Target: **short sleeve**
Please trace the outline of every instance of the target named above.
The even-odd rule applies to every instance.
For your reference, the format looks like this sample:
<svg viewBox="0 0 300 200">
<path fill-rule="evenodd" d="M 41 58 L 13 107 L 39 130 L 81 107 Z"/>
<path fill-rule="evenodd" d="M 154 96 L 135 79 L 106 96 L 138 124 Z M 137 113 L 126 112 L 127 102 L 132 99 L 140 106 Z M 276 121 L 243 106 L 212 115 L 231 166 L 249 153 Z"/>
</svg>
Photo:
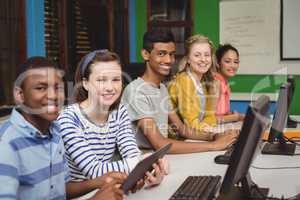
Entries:
<svg viewBox="0 0 300 200">
<path fill-rule="evenodd" d="M 127 108 L 128 113 L 132 121 L 135 121 L 140 119 L 149 117 L 152 118 L 154 117 L 155 106 L 153 104 L 152 106 L 151 96 L 156 94 L 146 94 L 147 92 L 143 90 L 143 87 L 139 87 L 135 88 L 131 87 L 126 87 L 123 94 L 122 98 L 122 102 Z"/>
</svg>

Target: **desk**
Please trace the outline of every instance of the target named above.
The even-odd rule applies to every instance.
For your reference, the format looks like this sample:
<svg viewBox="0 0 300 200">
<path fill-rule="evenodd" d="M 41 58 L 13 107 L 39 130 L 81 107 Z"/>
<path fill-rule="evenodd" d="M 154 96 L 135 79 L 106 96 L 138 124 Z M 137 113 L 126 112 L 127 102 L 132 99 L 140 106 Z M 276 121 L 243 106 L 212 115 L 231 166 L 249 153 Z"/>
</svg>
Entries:
<svg viewBox="0 0 300 200">
<path fill-rule="evenodd" d="M 186 154 L 168 155 L 166 157 L 170 164 L 170 174 L 164 178 L 163 182 L 159 186 L 148 189 L 143 189 L 133 194 L 126 196 L 125 200 L 168 200 L 188 176 L 195 175 L 193 176 L 202 175 L 219 175 L 224 176 L 227 169 L 227 165 L 214 164 L 214 157 L 225 152 L 223 151 L 216 151 L 214 152 L 210 152 Z M 258 154 L 250 168 L 250 174 L 254 182 L 261 187 L 266 187 L 270 189 L 268 196 L 272 196 L 280 198 L 283 194 L 286 197 L 290 197 L 300 193 L 300 155 L 290 156 L 266 155 Z M 254 167 L 265 168 L 299 167 L 296 169 L 258 169 Z M 240 122 L 231 125 L 227 124 L 224 129 L 241 126 Z M 290 132 L 300 132 L 299 124 L 296 129 L 286 129 Z M 77 198 L 81 200 L 91 196 L 94 192 L 84 197 Z M 300 147 L 296 146 L 296 154 L 300 154 Z M 295 119 L 300 120 L 299 115 Z"/>
<path fill-rule="evenodd" d="M 154 200 L 152 199 L 161 200 L 165 200 L 170 198 L 171 196 L 183 182 L 188 175 L 219 175 L 224 176 L 227 168 L 227 165 L 219 165 L 214 163 L 214 157 L 219 154 L 225 152 L 207 152 L 201 153 L 175 155 L 166 155 L 170 163 L 170 173 L 159 186 L 149 189 L 144 189 L 126 197 L 126 200 Z M 262 187 L 269 187 L 270 189 L 269 196 L 272 195 L 279 198 L 282 195 L 289 197 L 300 193 L 300 169 L 291 169 L 269 170 L 256 169 L 251 166 L 250 171 L 253 181 Z M 300 167 L 300 156 L 283 156 L 263 155 L 259 154 L 252 164 L 252 166 L 269 168 L 272 167 L 293 167 L 297 166 Z M 300 148 L 297 146 L 297 153 L 300 153 Z"/>
</svg>

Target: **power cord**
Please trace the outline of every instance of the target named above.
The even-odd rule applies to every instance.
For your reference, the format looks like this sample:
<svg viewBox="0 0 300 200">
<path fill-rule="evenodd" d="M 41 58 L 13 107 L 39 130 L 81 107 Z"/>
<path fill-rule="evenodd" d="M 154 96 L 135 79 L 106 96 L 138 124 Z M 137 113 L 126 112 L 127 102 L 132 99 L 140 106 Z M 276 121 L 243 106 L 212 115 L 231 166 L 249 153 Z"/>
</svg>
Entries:
<svg viewBox="0 0 300 200">
<path fill-rule="evenodd" d="M 273 196 L 269 197 L 264 195 L 260 190 L 257 184 L 254 184 L 252 187 L 256 189 L 257 192 L 261 195 L 262 199 L 263 200 L 300 200 L 300 193 L 294 196 L 288 198 L 284 198 L 283 194 L 281 198 L 271 197 Z"/>
<path fill-rule="evenodd" d="M 251 166 L 252 168 L 264 170 L 274 170 L 289 169 L 299 169 L 300 167 L 300 166 L 288 167 L 269 167 L 271 168 L 264 167 L 260 167 L 252 165 Z"/>
<path fill-rule="evenodd" d="M 267 196 L 262 193 L 257 184 L 254 184 L 252 187 L 256 190 L 261 197 L 261 198 L 258 199 L 265 200 L 288 200 L 286 199 L 282 196 L 281 198 L 277 198 L 272 196 L 270 197 Z"/>
<path fill-rule="evenodd" d="M 285 140 L 286 140 L 298 146 L 300 146 L 300 144 L 293 140 L 285 136 L 283 136 Z"/>
</svg>

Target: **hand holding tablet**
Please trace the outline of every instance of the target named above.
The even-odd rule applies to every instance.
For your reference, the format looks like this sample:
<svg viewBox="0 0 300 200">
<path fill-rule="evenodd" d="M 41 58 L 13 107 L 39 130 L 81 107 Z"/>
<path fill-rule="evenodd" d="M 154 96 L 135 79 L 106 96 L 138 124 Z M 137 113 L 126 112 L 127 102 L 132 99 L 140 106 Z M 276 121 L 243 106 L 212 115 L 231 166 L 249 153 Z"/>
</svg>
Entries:
<svg viewBox="0 0 300 200">
<path fill-rule="evenodd" d="M 133 188 L 137 182 L 138 181 L 141 179 L 143 179 L 147 171 L 152 171 L 153 167 L 151 166 L 155 163 L 167 153 L 170 148 L 172 144 L 170 143 L 163 147 L 158 150 L 149 156 L 140 161 L 128 176 L 127 178 L 123 183 L 121 187 L 124 191 L 125 192 L 127 192 Z"/>
</svg>

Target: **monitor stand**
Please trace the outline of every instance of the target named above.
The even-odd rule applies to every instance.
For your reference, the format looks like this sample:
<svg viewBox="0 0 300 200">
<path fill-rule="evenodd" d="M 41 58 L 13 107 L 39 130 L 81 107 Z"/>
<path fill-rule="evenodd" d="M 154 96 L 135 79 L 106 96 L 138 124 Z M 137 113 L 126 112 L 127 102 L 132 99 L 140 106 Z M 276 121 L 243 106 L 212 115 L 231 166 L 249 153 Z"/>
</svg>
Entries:
<svg viewBox="0 0 300 200">
<path fill-rule="evenodd" d="M 275 135 L 277 135 L 275 138 L 274 134 L 269 136 L 267 143 L 265 143 L 264 147 L 263 145 L 262 154 L 281 155 L 293 155 L 295 154 L 296 144 L 288 143 L 287 142 L 285 139 L 284 134 L 281 132 L 274 130 Z"/>
<path fill-rule="evenodd" d="M 263 148 L 262 150 L 262 154 L 280 155 L 293 155 L 295 154 L 296 144 L 281 143 L 279 142 L 277 143 L 266 143 Z"/>
<path fill-rule="evenodd" d="M 242 184 L 234 186 L 229 193 L 225 194 L 220 194 L 217 200 L 263 200 L 267 199 L 267 197 L 269 190 L 268 188 L 260 188 L 253 182 L 249 173 L 249 171 L 246 176 L 243 178 L 242 178 L 240 182 Z"/>
</svg>

